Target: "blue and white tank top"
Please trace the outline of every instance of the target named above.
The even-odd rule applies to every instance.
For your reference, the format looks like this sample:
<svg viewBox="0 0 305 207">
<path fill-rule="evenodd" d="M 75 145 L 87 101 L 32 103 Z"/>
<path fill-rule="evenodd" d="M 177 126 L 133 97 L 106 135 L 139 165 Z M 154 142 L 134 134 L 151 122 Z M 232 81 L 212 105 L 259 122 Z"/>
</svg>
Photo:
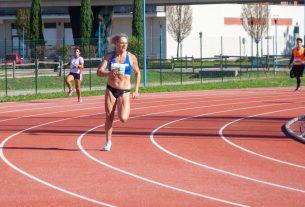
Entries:
<svg viewBox="0 0 305 207">
<path fill-rule="evenodd" d="M 124 75 L 128 75 L 129 77 L 132 73 L 132 67 L 129 57 L 128 52 L 126 52 L 126 58 L 124 63 L 117 63 L 115 59 L 115 52 L 113 52 L 113 54 L 110 60 L 109 66 L 108 70 L 110 71 L 114 69 L 116 69 L 117 70 L 119 74 Z"/>
</svg>

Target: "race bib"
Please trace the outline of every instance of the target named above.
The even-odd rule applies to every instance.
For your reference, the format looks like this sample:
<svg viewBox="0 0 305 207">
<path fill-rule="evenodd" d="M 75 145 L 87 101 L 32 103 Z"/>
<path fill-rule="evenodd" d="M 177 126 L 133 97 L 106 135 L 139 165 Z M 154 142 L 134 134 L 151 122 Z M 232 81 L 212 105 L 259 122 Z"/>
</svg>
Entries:
<svg viewBox="0 0 305 207">
<path fill-rule="evenodd" d="M 301 65 L 302 63 L 301 59 L 297 58 L 294 58 L 293 63 L 293 65 Z"/>
<path fill-rule="evenodd" d="M 118 74 L 123 75 L 125 75 L 125 72 L 126 64 L 114 63 L 112 63 L 111 66 L 111 70 L 117 70 Z"/>
</svg>

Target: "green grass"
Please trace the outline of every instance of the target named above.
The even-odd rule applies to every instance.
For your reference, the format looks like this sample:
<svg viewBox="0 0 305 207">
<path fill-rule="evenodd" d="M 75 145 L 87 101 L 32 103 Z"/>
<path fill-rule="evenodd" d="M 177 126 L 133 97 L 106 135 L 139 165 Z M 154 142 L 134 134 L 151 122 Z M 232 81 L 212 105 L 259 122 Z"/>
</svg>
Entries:
<svg viewBox="0 0 305 207">
<path fill-rule="evenodd" d="M 206 82 L 195 84 L 191 84 L 183 85 L 178 82 L 174 85 L 166 85 L 152 86 L 148 81 L 148 87 L 140 87 L 140 93 L 166 92 L 183 91 L 205 90 L 224 89 L 256 88 L 280 87 L 295 86 L 295 79 L 291 79 L 286 75 L 279 76 L 273 77 L 274 76 L 264 77 L 263 75 L 258 79 L 252 79 L 246 78 L 239 80 L 228 80 L 216 82 Z M 0 97 L 0 102 L 11 102 L 15 101 L 36 100 L 43 99 L 62 98 L 66 97 L 66 92 L 61 92 L 57 93 L 39 93 L 36 95 L 22 95 L 7 97 Z M 63 84 L 62 77 L 55 78 L 50 79 L 50 77 L 44 80 L 46 87 L 50 88 Z M 92 91 L 83 91 L 81 96 L 95 96 L 104 94 L 104 90 L 96 90 Z M 26 84 L 33 84 L 33 82 L 24 80 L 22 81 L 16 81 L 15 84 L 17 84 L 16 88 L 24 89 Z M 92 80 L 98 82 L 97 86 L 105 86 L 105 80 L 97 77 L 92 77 Z M 87 84 L 82 84 L 82 87 L 89 85 Z M 155 81 L 151 81 L 150 76 L 149 80 L 153 83 Z"/>
</svg>

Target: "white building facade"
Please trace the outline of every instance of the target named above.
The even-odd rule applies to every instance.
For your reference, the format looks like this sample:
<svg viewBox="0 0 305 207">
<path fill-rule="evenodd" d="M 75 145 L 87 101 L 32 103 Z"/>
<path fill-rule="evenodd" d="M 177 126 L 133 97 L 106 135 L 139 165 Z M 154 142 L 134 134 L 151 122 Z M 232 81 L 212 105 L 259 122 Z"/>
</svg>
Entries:
<svg viewBox="0 0 305 207">
<path fill-rule="evenodd" d="M 215 5 L 192 5 L 193 19 L 192 30 L 190 34 L 182 43 L 182 47 L 179 51 L 179 56 L 186 57 L 184 56 L 199 58 L 201 48 L 203 58 L 208 57 L 212 57 L 216 55 L 241 56 L 249 56 L 256 55 L 256 47 L 255 43 L 251 44 L 251 38 L 246 32 L 240 22 L 242 7 L 240 4 L 219 4 Z M 259 55 L 267 55 L 268 53 L 271 55 L 285 55 L 291 53 L 290 48 L 294 46 L 295 30 L 295 26 L 299 26 L 299 36 L 303 38 L 304 36 L 304 5 L 270 5 L 269 34 L 265 33 L 262 40 L 259 44 Z M 177 44 L 173 39 L 169 33 L 167 33 L 167 50 L 166 54 L 167 58 L 176 57 Z M 200 47 L 200 40 L 199 33 L 202 32 L 202 48 Z M 275 24 L 275 18 L 278 18 L 277 24 Z"/>
<path fill-rule="evenodd" d="M 179 56 L 184 56 L 199 58 L 202 50 L 202 57 L 213 57 L 216 55 L 241 56 L 249 56 L 256 55 L 256 45 L 252 42 L 250 37 L 243 28 L 240 22 L 242 8 L 242 4 L 209 4 L 205 5 L 191 5 L 193 15 L 192 30 L 189 36 L 182 42 L 182 46 L 179 50 Z M 259 55 L 284 55 L 290 53 L 291 49 L 294 45 L 294 35 L 295 26 L 299 25 L 299 36 L 304 37 L 304 5 L 270 5 L 271 18 L 269 24 L 269 34 L 265 34 L 262 40 L 259 44 Z M 169 59 L 176 56 L 177 44 L 166 30 L 166 14 L 164 6 L 152 6 L 154 9 L 146 14 L 147 54 L 148 58 L 165 58 Z M 47 8 L 46 13 L 42 15 L 45 26 L 44 35 L 47 45 L 61 44 L 64 38 L 65 44 L 74 44 L 70 22 L 70 18 L 67 12 L 67 7 L 56 7 L 52 8 Z M 7 52 L 17 51 L 19 38 L 14 27 L 15 18 L 13 12 L 7 13 L 9 10 L 5 9 L 4 13 L 0 13 L 0 57 L 4 55 L 3 42 L 5 39 L 9 42 L 7 46 Z M 111 34 L 124 32 L 131 37 L 131 27 L 132 15 L 128 9 L 123 12 L 115 12 L 113 17 Z M 274 24 L 274 17 L 278 17 L 278 24 Z M 202 31 L 202 40 L 198 35 Z M 202 47 L 200 47 L 200 41 L 202 41 Z M 119 11 L 119 5 L 116 9 Z"/>
</svg>

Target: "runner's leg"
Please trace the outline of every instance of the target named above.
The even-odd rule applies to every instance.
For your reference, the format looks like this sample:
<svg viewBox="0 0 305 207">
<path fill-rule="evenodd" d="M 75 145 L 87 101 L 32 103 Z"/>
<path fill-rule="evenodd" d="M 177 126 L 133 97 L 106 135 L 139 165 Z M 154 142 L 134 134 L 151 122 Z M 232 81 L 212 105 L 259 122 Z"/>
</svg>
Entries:
<svg viewBox="0 0 305 207">
<path fill-rule="evenodd" d="M 75 79 L 74 78 L 73 76 L 69 74 L 66 79 L 66 83 L 68 90 L 68 94 L 69 96 L 72 95 L 72 86 L 71 81 Z"/>
<path fill-rule="evenodd" d="M 82 100 L 81 99 L 81 91 L 80 87 L 81 83 L 81 80 L 79 80 L 75 79 L 75 84 L 76 92 L 78 97 L 78 101 Z"/>
<path fill-rule="evenodd" d="M 106 142 L 111 141 L 113 126 L 112 128 L 113 124 L 114 116 L 117 102 L 115 98 L 109 90 L 107 89 L 105 93 L 105 107 L 106 117 L 105 128 Z"/>
<path fill-rule="evenodd" d="M 118 97 L 117 102 L 118 102 L 117 106 L 118 110 L 118 116 L 121 122 L 127 122 L 128 119 L 130 114 L 130 94 L 129 92 L 127 93 L 122 94 L 122 96 Z"/>
</svg>

